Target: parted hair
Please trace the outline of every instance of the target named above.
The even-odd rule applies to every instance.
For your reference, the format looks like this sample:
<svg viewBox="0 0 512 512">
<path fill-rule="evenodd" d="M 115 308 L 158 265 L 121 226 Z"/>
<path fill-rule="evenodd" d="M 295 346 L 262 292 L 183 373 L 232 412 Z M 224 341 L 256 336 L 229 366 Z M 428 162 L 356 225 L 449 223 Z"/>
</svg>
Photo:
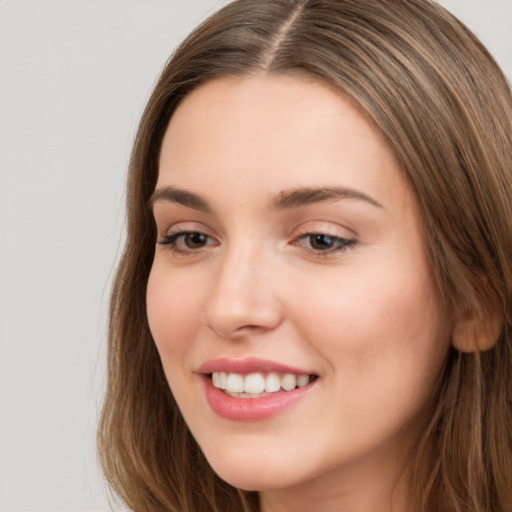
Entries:
<svg viewBox="0 0 512 512">
<path fill-rule="evenodd" d="M 141 119 L 130 163 L 127 191 L 127 238 L 112 290 L 108 342 L 108 385 L 98 432 L 99 457 L 105 476 L 114 493 L 134 512 L 257 512 L 258 493 L 235 489 L 215 475 L 186 426 L 167 383 L 147 322 L 145 294 L 155 249 L 156 231 L 148 202 L 157 182 L 159 153 L 166 128 L 180 101 L 202 83 L 222 76 L 265 74 L 307 77 L 332 86 L 356 103 L 382 132 L 395 153 L 419 203 L 422 215 L 425 246 L 445 313 L 459 325 L 433 397 L 433 413 L 408 463 L 414 476 L 418 512 L 510 512 L 512 508 L 512 98 L 508 82 L 486 49 L 460 21 L 430 0 L 235 0 L 207 19 L 178 47 L 162 72 Z"/>
</svg>

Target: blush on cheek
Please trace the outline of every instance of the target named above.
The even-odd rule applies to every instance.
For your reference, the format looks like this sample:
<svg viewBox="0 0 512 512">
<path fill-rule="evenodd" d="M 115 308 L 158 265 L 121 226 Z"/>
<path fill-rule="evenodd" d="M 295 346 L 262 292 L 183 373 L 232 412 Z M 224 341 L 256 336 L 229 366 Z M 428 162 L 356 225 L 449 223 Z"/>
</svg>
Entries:
<svg viewBox="0 0 512 512">
<path fill-rule="evenodd" d="M 160 353 L 169 350 L 179 350 L 179 344 L 185 344 L 186 337 L 185 333 L 187 325 L 191 325 L 188 319 L 191 315 L 186 300 L 178 300 L 178 298 L 187 298 L 182 294 L 172 293 L 173 287 L 168 285 L 163 286 L 164 280 L 158 279 L 158 276 L 152 273 L 148 282 L 146 301 L 147 314 L 149 327 L 154 340 Z"/>
</svg>

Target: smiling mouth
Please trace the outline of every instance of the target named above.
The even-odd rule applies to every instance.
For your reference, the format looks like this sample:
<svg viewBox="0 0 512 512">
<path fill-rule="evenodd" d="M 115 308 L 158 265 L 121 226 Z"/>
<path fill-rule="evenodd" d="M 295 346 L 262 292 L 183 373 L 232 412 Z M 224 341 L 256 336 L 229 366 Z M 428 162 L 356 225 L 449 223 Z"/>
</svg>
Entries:
<svg viewBox="0 0 512 512">
<path fill-rule="evenodd" d="M 304 387 L 318 378 L 317 375 L 270 372 L 266 373 L 260 372 L 251 373 L 246 375 L 241 374 L 215 371 L 207 375 L 211 378 L 214 387 L 222 391 L 229 396 L 237 398 L 258 398 L 270 395 L 274 393 L 285 392 Z"/>
</svg>

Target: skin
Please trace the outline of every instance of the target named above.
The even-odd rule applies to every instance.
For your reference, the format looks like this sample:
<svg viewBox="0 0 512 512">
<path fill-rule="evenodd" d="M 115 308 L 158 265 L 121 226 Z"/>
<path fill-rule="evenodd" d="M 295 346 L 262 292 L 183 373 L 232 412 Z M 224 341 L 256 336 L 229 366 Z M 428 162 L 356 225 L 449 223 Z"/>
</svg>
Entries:
<svg viewBox="0 0 512 512">
<path fill-rule="evenodd" d="M 199 232 L 206 235 L 199 244 L 188 247 L 184 235 L 175 239 L 175 246 L 158 243 L 147 289 L 147 309 L 150 326 L 172 391 L 188 425 L 214 470 L 233 486 L 260 491 L 262 511 L 357 512 L 414 510 L 410 502 L 408 472 L 401 469 L 429 414 L 429 402 L 448 350 L 451 328 L 441 314 L 437 291 L 423 245 L 421 218 L 415 197 L 404 179 L 393 152 L 373 124 L 344 96 L 323 84 L 296 77 L 257 76 L 215 79 L 192 92 L 180 105 L 170 123 L 162 145 L 157 190 L 173 186 L 199 195 L 211 207 L 209 212 L 161 197 L 153 205 L 159 242 L 178 232 Z M 200 365 L 219 356 L 234 359 L 255 357 L 287 364 L 320 376 L 300 401 L 270 419 L 248 422 L 227 420 L 216 415 L 209 407 L 198 371 Z M 288 208 L 271 207 L 277 196 L 299 187 L 344 187 L 366 197 L 333 198 Z M 333 247 L 315 246 L 311 233 L 336 237 Z"/>
</svg>

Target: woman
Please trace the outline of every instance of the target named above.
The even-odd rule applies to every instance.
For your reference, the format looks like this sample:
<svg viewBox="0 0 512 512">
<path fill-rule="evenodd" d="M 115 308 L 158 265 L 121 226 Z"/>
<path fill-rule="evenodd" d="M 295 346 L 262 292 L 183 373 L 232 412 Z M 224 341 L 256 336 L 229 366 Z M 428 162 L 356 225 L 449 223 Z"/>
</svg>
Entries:
<svg viewBox="0 0 512 512">
<path fill-rule="evenodd" d="M 238 0 L 228 5 L 199 27 L 178 49 L 163 72 L 143 116 L 133 152 L 128 187 L 128 237 L 112 295 L 109 355 L 109 385 L 99 433 L 100 458 L 110 485 L 132 510 L 139 511 L 444 511 L 500 512 L 512 509 L 512 373 L 511 314 L 512 280 L 512 98 L 507 82 L 489 54 L 465 27 L 439 6 L 426 0 Z"/>
</svg>

